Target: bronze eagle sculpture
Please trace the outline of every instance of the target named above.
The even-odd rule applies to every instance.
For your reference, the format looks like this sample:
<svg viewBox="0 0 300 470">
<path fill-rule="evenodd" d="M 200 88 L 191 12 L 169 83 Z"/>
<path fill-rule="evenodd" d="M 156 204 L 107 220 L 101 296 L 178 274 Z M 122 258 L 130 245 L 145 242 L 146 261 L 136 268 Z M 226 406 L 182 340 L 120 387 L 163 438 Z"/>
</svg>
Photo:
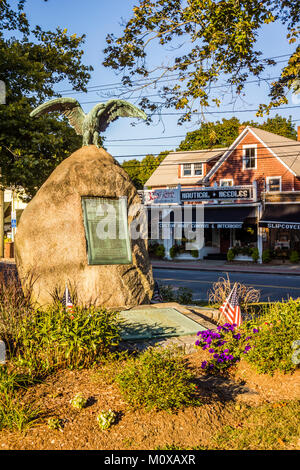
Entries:
<svg viewBox="0 0 300 470">
<path fill-rule="evenodd" d="M 114 121 L 119 117 L 135 117 L 143 119 L 147 118 L 146 114 L 135 106 L 128 102 L 123 100 L 115 99 L 110 100 L 105 103 L 99 103 L 93 107 L 91 111 L 86 114 L 77 100 L 73 98 L 58 98 L 46 102 L 34 109 L 30 114 L 31 117 L 39 116 L 51 112 L 58 112 L 65 115 L 68 119 L 70 124 L 75 130 L 77 135 L 83 135 L 83 147 L 92 144 L 98 146 L 98 137 L 99 133 L 105 131 L 109 124 Z"/>
</svg>

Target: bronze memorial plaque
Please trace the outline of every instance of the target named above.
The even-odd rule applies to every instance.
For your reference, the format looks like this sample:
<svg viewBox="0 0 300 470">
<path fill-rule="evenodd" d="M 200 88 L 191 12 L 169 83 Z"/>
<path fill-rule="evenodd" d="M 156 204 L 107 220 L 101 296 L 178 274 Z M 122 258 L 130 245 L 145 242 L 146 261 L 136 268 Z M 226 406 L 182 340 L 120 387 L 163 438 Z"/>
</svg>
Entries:
<svg viewBox="0 0 300 470">
<path fill-rule="evenodd" d="M 82 197 L 82 204 L 87 245 L 88 265 L 95 265 L 132 264 L 131 246 L 128 227 L 126 197 L 117 199 L 104 198 L 100 197 Z"/>
</svg>

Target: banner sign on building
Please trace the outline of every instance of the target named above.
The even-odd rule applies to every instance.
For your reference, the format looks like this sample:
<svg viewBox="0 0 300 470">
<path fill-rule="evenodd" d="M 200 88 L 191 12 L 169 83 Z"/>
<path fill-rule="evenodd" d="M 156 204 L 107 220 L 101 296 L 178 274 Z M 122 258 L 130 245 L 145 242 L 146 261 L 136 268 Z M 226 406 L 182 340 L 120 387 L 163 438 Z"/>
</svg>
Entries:
<svg viewBox="0 0 300 470">
<path fill-rule="evenodd" d="M 144 193 L 144 204 L 179 204 L 180 202 L 180 190 L 177 188 L 171 188 L 169 189 L 163 189 L 145 190 Z"/>
<path fill-rule="evenodd" d="M 295 230 L 300 230 L 300 223 L 286 222 L 273 222 L 263 221 L 259 221 L 259 226 L 271 229 L 276 229 Z"/>
<path fill-rule="evenodd" d="M 218 199 L 219 200 L 242 199 L 252 199 L 252 192 L 250 187 L 238 188 L 233 187 L 229 189 L 224 189 L 208 188 L 197 190 L 181 190 L 181 201 L 201 201 Z"/>
</svg>

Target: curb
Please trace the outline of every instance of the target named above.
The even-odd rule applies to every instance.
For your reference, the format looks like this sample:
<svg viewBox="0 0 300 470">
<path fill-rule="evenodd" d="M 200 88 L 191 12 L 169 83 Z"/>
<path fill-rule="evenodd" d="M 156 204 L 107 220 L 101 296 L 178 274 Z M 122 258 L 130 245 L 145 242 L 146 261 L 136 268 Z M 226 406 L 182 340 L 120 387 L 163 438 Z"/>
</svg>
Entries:
<svg viewBox="0 0 300 470">
<path fill-rule="evenodd" d="M 296 272 L 270 271 L 261 270 L 253 271 L 245 268 L 237 269 L 230 267 L 225 266 L 213 267 L 205 267 L 201 266 L 197 267 L 193 266 L 187 267 L 189 266 L 181 266 L 179 265 L 175 267 L 174 265 L 170 266 L 166 265 L 158 265 L 152 264 L 152 268 L 157 269 L 173 269 L 171 268 L 182 270 L 208 271 L 212 271 L 217 272 L 221 271 L 224 272 L 232 272 L 254 274 L 266 274 L 283 275 L 300 276 L 300 271 Z"/>
</svg>

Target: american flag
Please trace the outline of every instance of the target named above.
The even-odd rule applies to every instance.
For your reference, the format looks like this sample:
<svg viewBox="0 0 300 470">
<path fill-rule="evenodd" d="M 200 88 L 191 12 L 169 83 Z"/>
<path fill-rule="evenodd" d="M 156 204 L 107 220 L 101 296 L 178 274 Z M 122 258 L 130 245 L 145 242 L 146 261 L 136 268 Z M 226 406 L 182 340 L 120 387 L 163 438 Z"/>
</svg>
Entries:
<svg viewBox="0 0 300 470">
<path fill-rule="evenodd" d="M 64 294 L 62 301 L 63 305 L 65 305 L 65 306 L 69 311 L 73 311 L 73 305 L 67 285 L 66 286 Z"/>
<path fill-rule="evenodd" d="M 153 296 L 151 301 L 152 305 L 154 303 L 159 303 L 163 302 L 162 296 L 161 296 L 159 288 L 157 281 L 155 281 L 154 291 Z"/>
<path fill-rule="evenodd" d="M 222 306 L 221 305 L 220 310 L 225 316 L 230 324 L 235 324 L 239 327 L 242 321 L 241 314 L 241 310 L 238 303 L 237 288 L 236 284 L 235 284 L 229 295 L 226 299 Z"/>
</svg>

